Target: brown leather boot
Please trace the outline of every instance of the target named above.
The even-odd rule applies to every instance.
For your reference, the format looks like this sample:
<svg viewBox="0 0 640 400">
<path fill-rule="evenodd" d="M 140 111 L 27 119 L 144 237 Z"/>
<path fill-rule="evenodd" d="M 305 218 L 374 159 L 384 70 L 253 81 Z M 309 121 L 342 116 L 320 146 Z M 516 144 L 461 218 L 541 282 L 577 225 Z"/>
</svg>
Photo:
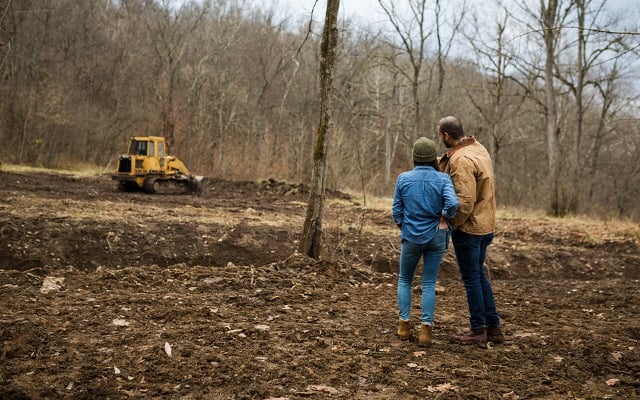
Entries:
<svg viewBox="0 0 640 400">
<path fill-rule="evenodd" d="M 500 327 L 488 327 L 487 330 L 487 341 L 492 342 L 497 344 L 505 342 L 504 341 L 504 335 L 502 332 Z"/>
<path fill-rule="evenodd" d="M 487 340 L 487 331 L 484 327 L 483 329 L 472 330 L 462 335 L 455 335 L 451 337 L 452 341 L 463 344 L 486 344 Z"/>
<path fill-rule="evenodd" d="M 418 345 L 424 347 L 426 347 L 431 346 L 432 342 L 432 325 L 424 324 L 425 323 L 421 324 L 421 328 L 418 334 Z"/>
<path fill-rule="evenodd" d="M 407 340 L 411 338 L 412 337 L 412 333 L 410 321 L 400 320 L 399 323 L 399 328 L 397 332 L 397 334 L 401 340 Z"/>
</svg>

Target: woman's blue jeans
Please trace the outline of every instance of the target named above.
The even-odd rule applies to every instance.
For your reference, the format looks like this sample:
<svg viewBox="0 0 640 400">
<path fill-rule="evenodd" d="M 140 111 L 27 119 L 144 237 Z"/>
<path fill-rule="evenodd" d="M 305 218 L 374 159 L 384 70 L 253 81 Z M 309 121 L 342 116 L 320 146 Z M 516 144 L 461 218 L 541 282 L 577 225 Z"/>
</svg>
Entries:
<svg viewBox="0 0 640 400">
<path fill-rule="evenodd" d="M 480 235 L 473 235 L 457 230 L 452 233 L 452 240 L 461 276 L 466 292 L 467 302 L 470 315 L 470 329 L 476 330 L 488 327 L 498 327 L 500 324 L 491 284 L 486 275 L 484 265 L 487 249 L 493 238 L 494 234 Z"/>
<path fill-rule="evenodd" d="M 448 231 L 444 230 L 438 230 L 432 240 L 425 244 L 418 244 L 404 240 L 402 243 L 399 272 L 397 298 L 398 296 L 399 318 L 403 320 L 410 320 L 411 296 L 411 289 L 414 273 L 421 257 L 424 259 L 422 277 L 422 287 L 421 320 L 423 324 L 433 325 L 436 301 L 435 288 L 438 272 L 443 255 L 447 247 L 448 236 Z"/>
</svg>

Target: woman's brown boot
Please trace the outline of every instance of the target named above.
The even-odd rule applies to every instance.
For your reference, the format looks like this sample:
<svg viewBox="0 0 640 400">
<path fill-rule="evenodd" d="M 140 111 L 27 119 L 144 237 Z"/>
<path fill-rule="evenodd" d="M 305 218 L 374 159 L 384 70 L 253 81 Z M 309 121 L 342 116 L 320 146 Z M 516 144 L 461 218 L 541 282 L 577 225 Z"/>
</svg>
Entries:
<svg viewBox="0 0 640 400">
<path fill-rule="evenodd" d="M 432 345 L 432 325 L 424 324 L 425 323 L 421 324 L 421 328 L 418 335 L 418 342 L 419 346 L 427 347 Z"/>
<path fill-rule="evenodd" d="M 399 328 L 397 333 L 400 339 L 402 340 L 406 340 L 410 339 L 412 335 L 410 321 L 400 320 L 399 323 Z"/>
</svg>

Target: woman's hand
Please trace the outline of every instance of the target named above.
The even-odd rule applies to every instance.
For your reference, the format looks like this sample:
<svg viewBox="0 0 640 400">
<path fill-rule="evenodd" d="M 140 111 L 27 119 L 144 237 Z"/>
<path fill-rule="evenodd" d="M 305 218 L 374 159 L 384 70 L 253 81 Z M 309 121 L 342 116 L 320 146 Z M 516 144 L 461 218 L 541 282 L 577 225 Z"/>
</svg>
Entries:
<svg viewBox="0 0 640 400">
<path fill-rule="evenodd" d="M 448 226 L 447 217 L 446 219 L 443 215 L 440 219 L 439 225 L 439 229 L 444 230 L 448 230 Z"/>
</svg>

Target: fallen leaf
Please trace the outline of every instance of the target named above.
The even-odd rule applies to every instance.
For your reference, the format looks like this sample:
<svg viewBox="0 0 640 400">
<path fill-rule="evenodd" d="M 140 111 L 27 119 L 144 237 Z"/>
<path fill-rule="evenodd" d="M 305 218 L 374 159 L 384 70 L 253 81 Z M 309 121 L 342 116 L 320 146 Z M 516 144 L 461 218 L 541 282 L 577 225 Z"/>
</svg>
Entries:
<svg viewBox="0 0 640 400">
<path fill-rule="evenodd" d="M 123 319 L 119 319 L 117 318 L 112 320 L 112 324 L 118 326 L 129 326 L 129 322 Z"/>
<path fill-rule="evenodd" d="M 426 390 L 432 393 L 437 392 L 441 392 L 454 391 L 458 389 L 453 385 L 449 383 L 443 383 L 445 384 L 436 385 L 435 387 L 433 386 L 428 386 Z"/>
<path fill-rule="evenodd" d="M 51 292 L 60 290 L 65 279 L 64 277 L 58 277 L 48 276 L 44 278 L 40 292 L 46 294 Z"/>
<path fill-rule="evenodd" d="M 164 349 L 166 354 L 170 357 L 172 357 L 172 350 L 171 345 L 167 342 L 165 342 Z"/>
<path fill-rule="evenodd" d="M 619 379 L 613 378 L 608 380 L 607 379 L 606 384 L 609 386 L 614 386 L 618 384 L 619 383 Z"/>
<path fill-rule="evenodd" d="M 322 385 L 310 385 L 308 388 L 309 390 L 323 392 L 331 394 L 338 394 L 339 392 L 338 390 L 330 386 Z"/>
<path fill-rule="evenodd" d="M 120 369 L 114 366 L 114 372 L 116 375 L 120 375 L 121 371 L 119 370 Z"/>
<path fill-rule="evenodd" d="M 426 355 L 426 352 L 424 351 L 417 351 L 413 353 L 414 357 L 422 357 Z"/>
</svg>

